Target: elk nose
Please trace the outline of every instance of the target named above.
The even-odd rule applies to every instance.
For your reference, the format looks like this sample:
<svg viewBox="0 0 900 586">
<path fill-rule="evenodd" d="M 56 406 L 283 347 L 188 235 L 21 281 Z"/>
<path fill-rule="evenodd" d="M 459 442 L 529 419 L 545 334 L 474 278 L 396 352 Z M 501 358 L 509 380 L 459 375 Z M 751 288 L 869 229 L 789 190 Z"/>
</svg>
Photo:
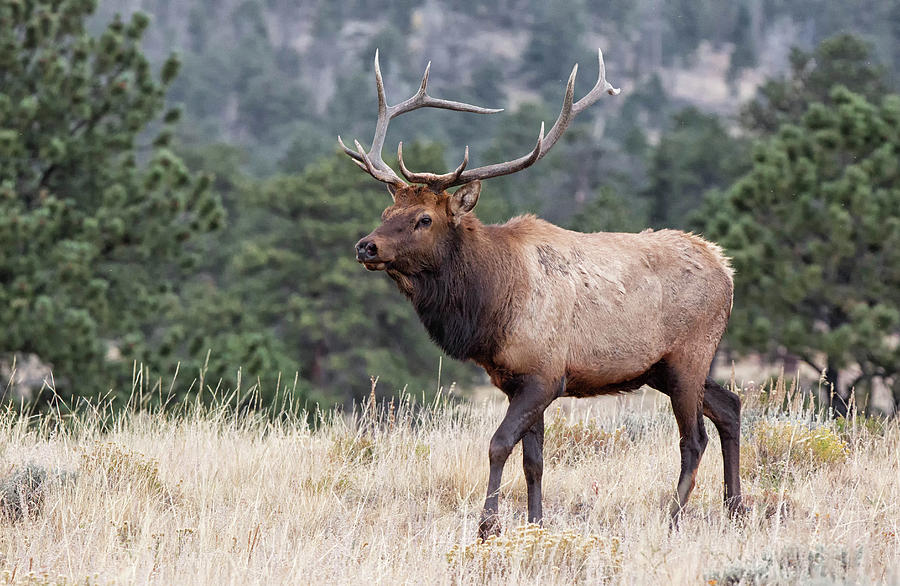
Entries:
<svg viewBox="0 0 900 586">
<path fill-rule="evenodd" d="M 357 245 L 357 259 L 360 261 L 367 261 L 377 258 L 377 245 L 372 241 L 362 240 Z"/>
</svg>

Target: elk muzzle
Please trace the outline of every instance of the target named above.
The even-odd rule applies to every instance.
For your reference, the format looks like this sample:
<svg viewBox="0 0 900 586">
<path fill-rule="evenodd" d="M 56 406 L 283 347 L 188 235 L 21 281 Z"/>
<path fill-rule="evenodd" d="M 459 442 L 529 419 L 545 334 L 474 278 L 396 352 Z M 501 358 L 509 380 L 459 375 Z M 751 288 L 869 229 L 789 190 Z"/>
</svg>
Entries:
<svg viewBox="0 0 900 586">
<path fill-rule="evenodd" d="M 378 253 L 378 248 L 374 240 L 367 237 L 359 241 L 356 245 L 356 255 L 358 262 L 362 263 L 370 271 L 384 270 L 386 263 L 379 258 Z"/>
</svg>

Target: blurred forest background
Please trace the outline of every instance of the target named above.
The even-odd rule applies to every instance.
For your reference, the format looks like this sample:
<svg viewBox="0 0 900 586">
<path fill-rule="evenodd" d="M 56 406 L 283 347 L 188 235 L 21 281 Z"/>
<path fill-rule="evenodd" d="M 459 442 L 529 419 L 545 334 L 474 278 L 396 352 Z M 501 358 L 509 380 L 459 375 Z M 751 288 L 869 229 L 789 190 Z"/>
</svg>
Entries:
<svg viewBox="0 0 900 586">
<path fill-rule="evenodd" d="M 473 166 L 508 159 L 530 150 L 542 121 L 555 120 L 572 64 L 580 63 L 576 99 L 596 81 L 596 48 L 603 48 L 610 81 L 624 90 L 582 113 L 554 151 L 529 171 L 487 183 L 477 215 L 488 222 L 529 211 L 571 229 L 627 231 L 666 227 L 695 230 L 724 245 L 736 268 L 736 302 L 723 352 L 728 359 L 751 354 L 770 364 L 804 365 L 838 390 L 837 411 L 853 387 L 862 403 L 876 389 L 889 410 L 900 403 L 900 78 L 900 5 L 896 1 L 754 0 L 469 1 L 454 0 L 3 0 L 0 9 L 0 376 L 6 397 L 47 402 L 50 397 L 129 396 L 135 377 L 158 379 L 179 398 L 196 391 L 199 371 L 209 387 L 234 388 L 238 378 L 256 383 L 263 403 L 286 387 L 300 401 L 342 402 L 368 394 L 371 376 L 379 376 L 379 389 L 433 392 L 440 380 L 468 387 L 482 379 L 478 369 L 440 357 L 408 303 L 384 275 L 367 273 L 355 263 L 353 244 L 377 224 L 388 193 L 336 149 L 336 135 L 370 141 L 376 112 L 372 59 L 378 47 L 390 103 L 412 95 L 431 59 L 430 94 L 506 110 L 489 117 L 425 109 L 393 123 L 385 154 L 403 139 L 411 168 L 441 172 L 456 165 L 469 144 Z"/>
</svg>

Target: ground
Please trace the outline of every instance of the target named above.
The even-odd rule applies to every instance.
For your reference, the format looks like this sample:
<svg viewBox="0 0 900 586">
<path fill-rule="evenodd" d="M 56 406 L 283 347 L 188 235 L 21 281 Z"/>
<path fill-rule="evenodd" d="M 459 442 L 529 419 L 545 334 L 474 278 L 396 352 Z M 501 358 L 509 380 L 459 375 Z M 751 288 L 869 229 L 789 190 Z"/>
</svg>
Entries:
<svg viewBox="0 0 900 586">
<path fill-rule="evenodd" d="M 518 449 L 506 466 L 500 512 L 504 533 L 500 539 L 478 544 L 475 539 L 488 473 L 487 444 L 503 412 L 502 395 L 471 401 L 443 397 L 424 406 L 409 396 L 348 413 L 270 417 L 234 413 L 227 405 L 183 408 L 179 413 L 113 413 L 83 407 L 75 418 L 0 415 L 0 495 L 4 517 L 0 522 L 0 583 L 30 584 L 183 583 L 216 584 L 339 583 L 670 583 L 674 584 L 835 583 L 898 583 L 900 570 L 900 423 L 832 421 L 810 410 L 788 384 L 744 398 L 742 480 L 749 507 L 744 519 L 731 520 L 722 506 L 722 465 L 716 431 L 708 424 L 711 439 L 681 525 L 671 528 L 667 513 L 678 472 L 677 429 L 666 399 L 651 391 L 620 399 L 560 401 L 548 409 L 543 529 L 525 525 L 525 486 Z"/>
</svg>

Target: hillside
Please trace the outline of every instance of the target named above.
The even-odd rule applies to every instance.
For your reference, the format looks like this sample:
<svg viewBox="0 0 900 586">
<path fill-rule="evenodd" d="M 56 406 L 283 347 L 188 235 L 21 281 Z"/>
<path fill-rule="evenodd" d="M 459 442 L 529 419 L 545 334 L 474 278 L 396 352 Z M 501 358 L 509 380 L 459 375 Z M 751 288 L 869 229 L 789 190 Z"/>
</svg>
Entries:
<svg viewBox="0 0 900 586">
<path fill-rule="evenodd" d="M 605 3 L 517 0 L 489 3 L 448 0 L 407 1 L 359 0 L 336 3 L 318 0 L 300 2 L 243 0 L 173 2 L 169 0 L 105 0 L 100 6 L 99 23 L 119 12 L 147 11 L 155 20 L 144 47 L 158 61 L 174 49 L 184 56 L 186 70 L 170 98 L 186 105 L 189 133 L 258 148 L 271 157 L 284 156 L 297 132 L 303 132 L 317 154 L 333 149 L 334 135 L 358 132 L 367 139 L 375 100 L 370 81 L 373 49 L 380 48 L 390 97 L 413 92 L 426 62 L 433 61 L 433 91 L 455 97 L 484 99 L 491 106 L 516 110 L 520 104 L 548 99 L 555 109 L 571 64 L 581 62 L 582 88 L 593 82 L 593 53 L 600 46 L 606 53 L 610 79 L 625 89 L 623 99 L 605 104 L 596 118 L 614 118 L 627 97 L 658 77 L 670 102 L 665 111 L 691 104 L 723 116 L 733 116 L 764 79 L 785 72 L 791 46 L 808 50 L 836 31 L 855 32 L 873 44 L 882 62 L 893 63 L 900 13 L 888 2 L 874 2 L 866 12 L 815 0 L 800 3 L 748 0 L 739 3 L 642 1 Z M 415 134 L 461 149 L 467 140 L 485 143 L 489 136 L 459 136 L 446 127 L 458 119 L 423 116 L 416 118 Z M 661 118 L 652 116 L 641 119 L 645 132 L 659 132 Z"/>
</svg>

